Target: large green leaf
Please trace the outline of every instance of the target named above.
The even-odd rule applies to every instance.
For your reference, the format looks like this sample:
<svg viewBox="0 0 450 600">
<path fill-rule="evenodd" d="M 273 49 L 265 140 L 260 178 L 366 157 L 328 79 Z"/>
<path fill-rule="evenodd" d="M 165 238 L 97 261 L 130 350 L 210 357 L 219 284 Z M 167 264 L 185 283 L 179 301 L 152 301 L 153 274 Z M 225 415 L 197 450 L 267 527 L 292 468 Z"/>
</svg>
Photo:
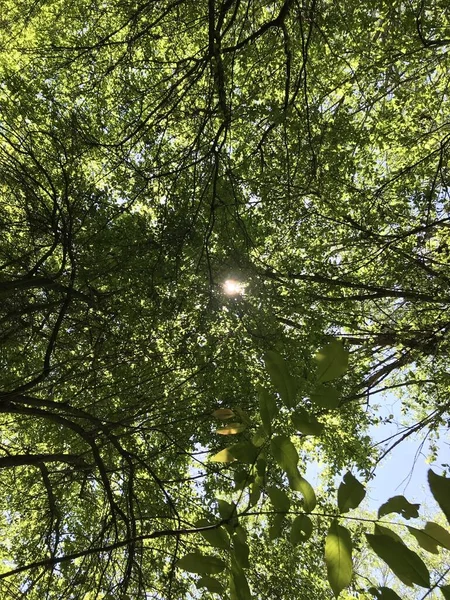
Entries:
<svg viewBox="0 0 450 600">
<path fill-rule="evenodd" d="M 302 542 L 306 541 L 311 537 L 313 529 L 313 524 L 310 518 L 306 515 L 298 515 L 294 520 L 291 527 L 290 540 L 293 545 L 296 545 Z"/>
<path fill-rule="evenodd" d="M 280 467 L 289 475 L 296 472 L 299 456 L 297 451 L 294 445 L 289 438 L 283 435 L 275 437 L 271 440 L 271 449 L 275 459 Z"/>
<path fill-rule="evenodd" d="M 224 521 L 228 521 L 230 525 L 234 527 L 238 526 L 237 507 L 235 503 L 230 503 L 222 499 L 218 499 L 217 501 L 219 513 L 221 517 Z"/>
<path fill-rule="evenodd" d="M 208 555 L 203 555 L 199 553 L 193 552 L 187 554 L 177 561 L 177 566 L 186 571 L 199 574 L 216 574 L 221 572 L 226 568 L 226 564 L 220 559 L 214 556 Z"/>
<path fill-rule="evenodd" d="M 324 428 L 324 424 L 320 423 L 314 415 L 310 414 L 303 408 L 299 407 L 291 416 L 291 420 L 296 429 L 305 435 L 313 435 L 317 436 L 321 434 Z"/>
<path fill-rule="evenodd" d="M 225 591 L 223 586 L 221 582 L 213 577 L 207 576 L 203 576 L 196 584 L 197 589 L 202 587 L 206 588 L 209 592 L 218 594 L 222 595 Z"/>
<path fill-rule="evenodd" d="M 327 568 L 328 579 L 335 596 L 338 597 L 341 591 L 349 585 L 351 581 L 353 572 L 352 563 L 352 545 L 349 532 L 345 527 L 341 526 L 334 520 L 328 531 L 325 544 L 325 560 Z"/>
<path fill-rule="evenodd" d="M 216 527 L 218 528 L 205 530 L 200 532 L 203 537 L 211 546 L 222 549 L 228 549 L 230 545 L 229 538 L 225 530 L 221 527 Z M 211 526 L 210 520 L 206 519 L 200 519 L 194 525 L 199 528 Z"/>
<path fill-rule="evenodd" d="M 420 508 L 420 504 L 413 504 L 408 501 L 404 496 L 399 495 L 391 498 L 378 509 L 378 518 L 382 518 L 381 517 L 391 513 L 397 513 L 402 515 L 405 519 L 416 518 L 419 516 L 418 509 Z"/>
<path fill-rule="evenodd" d="M 318 364 L 317 373 L 316 372 L 318 382 L 321 383 L 333 380 L 339 377 L 345 373 L 348 367 L 348 361 L 349 353 L 345 349 L 342 343 L 337 340 L 333 340 L 318 352 L 315 357 Z"/>
<path fill-rule="evenodd" d="M 437 542 L 437 544 L 443 547 L 448 550 L 450 550 L 450 532 L 439 524 L 432 522 L 427 522 L 423 531 Z"/>
<path fill-rule="evenodd" d="M 261 388 L 259 392 L 259 407 L 262 423 L 267 435 L 271 435 L 272 431 L 272 422 L 278 411 L 275 399 L 273 395 L 265 389 Z"/>
<path fill-rule="evenodd" d="M 274 486 L 267 487 L 267 491 L 273 506 L 276 511 L 284 512 L 288 512 L 290 507 L 290 501 L 285 491 L 281 489 Z"/>
<path fill-rule="evenodd" d="M 450 600 L 450 585 L 443 585 L 445 586 L 440 586 L 439 588 L 445 600 Z"/>
<path fill-rule="evenodd" d="M 374 531 L 375 535 L 385 535 L 397 541 L 397 542 L 404 543 L 402 539 L 397 533 L 392 530 L 377 523 L 375 523 L 374 526 Z"/>
<path fill-rule="evenodd" d="M 273 385 L 279 394 L 284 404 L 289 408 L 293 408 L 295 405 L 295 399 L 298 387 L 298 384 L 294 378 L 290 375 L 287 364 L 283 357 L 275 351 L 268 351 L 265 355 L 265 364 Z"/>
<path fill-rule="evenodd" d="M 249 547 L 245 540 L 241 539 L 240 535 L 234 535 L 233 538 L 233 542 L 234 556 L 238 565 L 242 568 L 247 568 L 250 566 L 249 559 L 249 551 L 250 553 Z"/>
<path fill-rule="evenodd" d="M 371 547 L 374 551 L 390 568 L 401 581 L 407 585 L 411 586 L 416 584 L 422 587 L 429 587 L 430 582 L 428 569 L 420 557 L 405 545 L 395 540 L 391 536 L 366 534 L 366 537 Z"/>
<path fill-rule="evenodd" d="M 408 527 L 409 532 L 414 536 L 421 547 L 427 551 L 434 554 L 438 554 L 439 550 L 438 545 L 450 550 L 450 534 L 446 529 L 435 523 L 431 522 L 427 522 L 425 528 L 421 530 L 412 527 Z"/>
<path fill-rule="evenodd" d="M 366 493 L 363 485 L 348 471 L 344 476 L 343 481 L 340 485 L 338 491 L 338 507 L 340 512 L 343 513 L 347 512 L 351 509 L 357 508 L 364 498 Z"/>
<path fill-rule="evenodd" d="M 433 496 L 445 515 L 450 524 L 450 479 L 436 474 L 430 469 L 428 472 L 428 482 Z"/>
<path fill-rule="evenodd" d="M 431 553 L 435 554 L 439 553 L 437 541 L 422 530 L 417 529 L 413 527 L 408 526 L 408 530 L 415 538 L 420 546 L 425 550 Z"/>
<path fill-rule="evenodd" d="M 339 393 L 334 389 L 327 386 L 322 385 L 318 385 L 311 394 L 310 397 L 311 401 L 323 408 L 329 409 L 333 409 L 339 407 Z"/>
<path fill-rule="evenodd" d="M 272 540 L 276 539 L 281 536 L 282 528 L 285 518 L 285 514 L 278 514 L 274 516 L 274 517 L 272 525 L 269 528 L 269 539 Z"/>
<path fill-rule="evenodd" d="M 374 595 L 378 600 L 402 600 L 395 591 L 390 588 L 383 586 L 379 588 L 370 588 L 368 591 Z"/>
<path fill-rule="evenodd" d="M 290 473 L 288 476 L 289 484 L 291 489 L 299 492 L 303 495 L 305 511 L 309 512 L 313 511 L 317 503 L 316 495 L 312 487 L 308 481 L 300 475 L 300 474 L 296 469 L 295 473 Z"/>
<path fill-rule="evenodd" d="M 231 559 L 230 588 L 230 600 L 251 600 L 251 595 L 250 590 L 247 579 L 245 573 L 233 557 Z"/>
<path fill-rule="evenodd" d="M 228 448 L 231 455 L 237 460 L 246 464 L 254 464 L 257 459 L 259 450 L 250 442 L 241 442 Z"/>
</svg>

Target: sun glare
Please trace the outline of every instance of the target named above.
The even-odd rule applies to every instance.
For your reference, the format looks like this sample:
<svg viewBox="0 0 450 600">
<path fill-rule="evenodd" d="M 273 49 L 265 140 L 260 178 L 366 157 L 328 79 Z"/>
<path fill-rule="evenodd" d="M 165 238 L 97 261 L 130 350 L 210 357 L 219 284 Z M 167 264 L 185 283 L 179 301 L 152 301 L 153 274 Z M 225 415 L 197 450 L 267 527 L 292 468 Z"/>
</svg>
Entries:
<svg viewBox="0 0 450 600">
<path fill-rule="evenodd" d="M 226 295 L 231 296 L 243 295 L 245 290 L 245 286 L 237 280 L 233 279 L 227 279 L 223 285 L 223 290 Z"/>
</svg>

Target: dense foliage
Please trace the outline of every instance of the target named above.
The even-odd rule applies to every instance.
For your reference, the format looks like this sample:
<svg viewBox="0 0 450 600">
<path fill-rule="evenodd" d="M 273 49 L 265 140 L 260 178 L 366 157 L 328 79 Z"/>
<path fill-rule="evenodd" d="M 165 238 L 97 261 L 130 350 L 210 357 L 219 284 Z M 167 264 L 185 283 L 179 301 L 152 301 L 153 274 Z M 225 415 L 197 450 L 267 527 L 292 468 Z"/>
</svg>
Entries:
<svg viewBox="0 0 450 600">
<path fill-rule="evenodd" d="M 218 597 L 236 599 L 397 598 L 367 563 L 377 555 L 417 597 L 450 597 L 444 553 L 450 550 L 450 534 L 439 522 L 408 522 L 420 514 L 402 495 L 388 500 L 372 520 L 356 512 L 380 455 L 368 435 L 369 426 L 383 426 L 382 391 L 399 393 L 409 426 L 391 445 L 417 432 L 436 440 L 449 426 L 450 236 L 450 95 L 450 11 L 445 0 L 398 1 L 312 0 L 147 0 L 5 0 L 0 23 L 0 424 L 0 591 L 2 599 L 177 599 Z M 450 485 L 444 466 L 428 473 L 431 493 L 449 520 Z M 326 465 L 327 479 L 315 490 L 304 477 L 306 468 L 317 460 Z M 398 512 L 407 522 L 386 529 L 384 516 Z M 444 558 L 429 557 L 441 548 Z"/>
</svg>

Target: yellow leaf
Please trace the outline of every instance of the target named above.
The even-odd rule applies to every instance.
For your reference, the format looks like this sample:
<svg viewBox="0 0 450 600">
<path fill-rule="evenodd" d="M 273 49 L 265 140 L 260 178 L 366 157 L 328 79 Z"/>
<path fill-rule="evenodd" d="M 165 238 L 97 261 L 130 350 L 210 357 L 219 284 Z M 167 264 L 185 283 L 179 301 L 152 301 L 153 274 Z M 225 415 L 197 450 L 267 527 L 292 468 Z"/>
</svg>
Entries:
<svg viewBox="0 0 450 600">
<path fill-rule="evenodd" d="M 225 448 L 210 458 L 211 463 L 212 462 L 220 462 L 224 463 L 231 462 L 235 460 L 236 460 L 231 453 L 230 453 L 228 448 Z"/>
<path fill-rule="evenodd" d="M 240 433 L 246 429 L 246 425 L 241 423 L 229 423 L 228 425 L 220 428 L 216 429 L 216 433 L 222 435 L 234 435 Z"/>
<path fill-rule="evenodd" d="M 230 409 L 226 408 L 220 408 L 215 410 L 212 414 L 214 417 L 222 420 L 226 420 L 231 418 L 235 416 L 234 412 Z"/>
</svg>

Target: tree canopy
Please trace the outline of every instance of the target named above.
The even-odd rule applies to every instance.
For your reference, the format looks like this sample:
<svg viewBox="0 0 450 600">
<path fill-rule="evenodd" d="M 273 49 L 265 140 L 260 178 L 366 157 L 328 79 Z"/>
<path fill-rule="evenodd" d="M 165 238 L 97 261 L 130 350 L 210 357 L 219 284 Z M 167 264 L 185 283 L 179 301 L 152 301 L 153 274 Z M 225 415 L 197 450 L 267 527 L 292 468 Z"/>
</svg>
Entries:
<svg viewBox="0 0 450 600">
<path fill-rule="evenodd" d="M 450 76 L 450 9 L 444 0 L 381 1 L 329 0 L 145 0 L 5 0 L 0 24 L 0 424 L 0 593 L 4 599 L 94 600 L 220 598 L 224 600 L 356 598 L 396 599 L 403 583 L 418 598 L 449 598 L 450 496 L 449 464 L 428 471 L 430 493 L 444 514 L 424 524 L 418 506 L 400 495 L 386 500 L 375 516 L 357 512 L 376 467 L 392 447 L 414 433 L 435 441 L 449 432 L 450 270 Z M 368 429 L 384 425 L 383 392 L 399 394 L 407 426 L 380 450 L 372 441 Z M 381 567 L 369 568 L 377 556 L 402 584 L 396 591 L 381 582 Z M 326 466 L 323 484 L 312 486 L 305 477 L 307 467 L 318 462 Z M 386 516 L 395 513 L 404 520 L 386 528 Z"/>
</svg>

